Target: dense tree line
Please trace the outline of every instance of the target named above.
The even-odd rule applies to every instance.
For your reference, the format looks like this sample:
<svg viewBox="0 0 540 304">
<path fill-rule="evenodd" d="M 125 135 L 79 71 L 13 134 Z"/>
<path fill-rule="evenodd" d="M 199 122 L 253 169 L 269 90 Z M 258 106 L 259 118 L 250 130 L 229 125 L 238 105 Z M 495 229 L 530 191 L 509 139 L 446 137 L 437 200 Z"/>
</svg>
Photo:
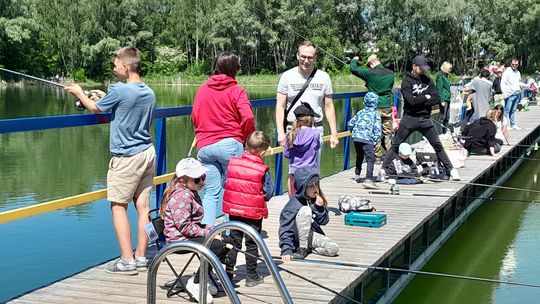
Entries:
<svg viewBox="0 0 540 304">
<path fill-rule="evenodd" d="M 0 0 L 0 66 L 39 75 L 63 74 L 102 81 L 111 77 L 111 53 L 120 46 L 135 45 L 143 52 L 143 72 L 147 74 L 161 74 L 168 75 L 180 72 L 195 74 L 207 73 L 214 54 L 225 50 L 235 52 L 242 57 L 242 73 L 279 73 L 293 64 L 295 48 L 299 40 L 310 39 L 321 48 L 319 65 L 333 73 L 344 68 L 343 57 L 357 55 L 365 57 L 372 51 L 378 51 L 383 62 L 396 70 L 406 70 L 408 59 L 423 51 L 437 64 L 445 60 L 453 62 L 458 73 L 465 73 L 489 60 L 507 60 L 514 56 L 519 58 L 527 71 L 537 69 L 540 62 L 540 4 L 535 0 L 255 0 Z"/>
</svg>

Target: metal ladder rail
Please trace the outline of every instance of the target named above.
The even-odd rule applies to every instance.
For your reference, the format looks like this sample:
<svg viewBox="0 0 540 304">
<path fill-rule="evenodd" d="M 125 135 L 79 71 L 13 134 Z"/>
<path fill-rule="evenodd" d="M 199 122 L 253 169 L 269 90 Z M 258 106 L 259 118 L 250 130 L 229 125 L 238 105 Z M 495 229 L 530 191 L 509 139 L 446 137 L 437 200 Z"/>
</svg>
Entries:
<svg viewBox="0 0 540 304">
<path fill-rule="evenodd" d="M 156 304 L 156 277 L 159 266 L 166 256 L 178 251 L 189 251 L 199 253 L 201 260 L 201 268 L 204 260 L 205 270 L 205 274 L 207 273 L 207 260 L 212 265 L 217 274 L 219 279 L 224 287 L 230 303 L 241 303 L 239 298 L 231 282 L 228 278 L 224 269 L 219 260 L 208 248 L 201 244 L 190 241 L 182 241 L 169 244 L 161 249 L 152 260 L 152 262 L 148 270 L 147 285 L 147 304 Z M 200 289 L 204 291 L 204 296 L 198 303 L 206 303 L 207 275 L 203 275 L 201 277 L 200 285 L 205 287 Z"/>
<path fill-rule="evenodd" d="M 211 231 L 206 237 L 203 244 L 207 247 L 220 232 L 227 230 L 239 230 L 250 236 L 257 244 L 258 248 L 261 253 L 279 291 L 284 303 L 290 304 L 294 303 L 275 264 L 266 244 L 258 232 L 250 226 L 244 223 L 236 221 L 229 221 L 216 226 Z M 206 303 L 208 277 L 204 275 L 200 275 L 200 288 L 199 303 Z M 205 259 L 201 257 L 200 263 L 200 273 L 204 274 L 208 272 L 208 265 Z M 228 278 L 226 282 L 230 283 Z"/>
</svg>

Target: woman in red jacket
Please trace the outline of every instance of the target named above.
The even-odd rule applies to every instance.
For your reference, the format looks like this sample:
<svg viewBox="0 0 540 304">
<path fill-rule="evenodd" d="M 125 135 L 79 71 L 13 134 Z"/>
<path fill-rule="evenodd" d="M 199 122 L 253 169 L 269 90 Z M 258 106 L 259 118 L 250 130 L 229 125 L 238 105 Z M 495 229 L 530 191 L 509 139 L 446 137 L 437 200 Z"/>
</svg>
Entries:
<svg viewBox="0 0 540 304">
<path fill-rule="evenodd" d="M 198 153 L 198 160 L 208 169 L 204 196 L 203 200 L 204 216 L 202 220 L 202 224 L 214 224 L 217 216 L 221 213 L 224 181 L 227 174 L 227 168 L 230 158 L 234 156 L 240 156 L 244 150 L 244 144 L 247 138 L 255 129 L 254 117 L 247 94 L 244 89 L 238 86 L 235 76 L 240 66 L 239 56 L 229 53 L 220 53 L 214 60 L 212 67 L 212 76 L 200 87 L 195 96 L 192 113 L 192 120 L 194 124 Z"/>
</svg>

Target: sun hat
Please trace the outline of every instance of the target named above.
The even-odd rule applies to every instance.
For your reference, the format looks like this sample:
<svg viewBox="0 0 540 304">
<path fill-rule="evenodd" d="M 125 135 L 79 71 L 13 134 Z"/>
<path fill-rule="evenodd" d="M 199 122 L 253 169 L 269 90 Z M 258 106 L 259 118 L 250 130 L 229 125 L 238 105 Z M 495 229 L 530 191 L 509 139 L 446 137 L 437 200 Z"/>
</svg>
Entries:
<svg viewBox="0 0 540 304">
<path fill-rule="evenodd" d="M 404 156 L 410 156 L 412 152 L 411 146 L 407 143 L 401 143 L 399 146 L 399 153 Z"/>
<path fill-rule="evenodd" d="M 199 161 L 193 158 L 185 158 L 180 160 L 176 166 L 175 173 L 177 177 L 187 176 L 191 178 L 197 178 L 205 174 L 209 170 L 202 165 Z"/>
<path fill-rule="evenodd" d="M 320 115 L 316 113 L 310 105 L 309 103 L 303 102 L 294 110 L 295 117 L 297 118 L 307 116 L 312 116 L 318 118 L 320 117 Z"/>
</svg>

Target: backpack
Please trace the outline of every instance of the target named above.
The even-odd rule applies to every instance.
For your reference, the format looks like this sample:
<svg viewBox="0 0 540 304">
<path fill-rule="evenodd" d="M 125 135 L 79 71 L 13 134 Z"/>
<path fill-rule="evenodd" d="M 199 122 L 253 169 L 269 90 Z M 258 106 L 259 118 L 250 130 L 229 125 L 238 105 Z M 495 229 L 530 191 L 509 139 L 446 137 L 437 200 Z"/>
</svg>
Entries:
<svg viewBox="0 0 540 304">
<path fill-rule="evenodd" d="M 341 195 L 338 199 L 338 206 L 340 211 L 346 213 L 353 211 L 364 212 L 370 212 L 376 210 L 371 204 L 371 200 L 361 197 L 353 197 L 349 195 Z"/>
</svg>

